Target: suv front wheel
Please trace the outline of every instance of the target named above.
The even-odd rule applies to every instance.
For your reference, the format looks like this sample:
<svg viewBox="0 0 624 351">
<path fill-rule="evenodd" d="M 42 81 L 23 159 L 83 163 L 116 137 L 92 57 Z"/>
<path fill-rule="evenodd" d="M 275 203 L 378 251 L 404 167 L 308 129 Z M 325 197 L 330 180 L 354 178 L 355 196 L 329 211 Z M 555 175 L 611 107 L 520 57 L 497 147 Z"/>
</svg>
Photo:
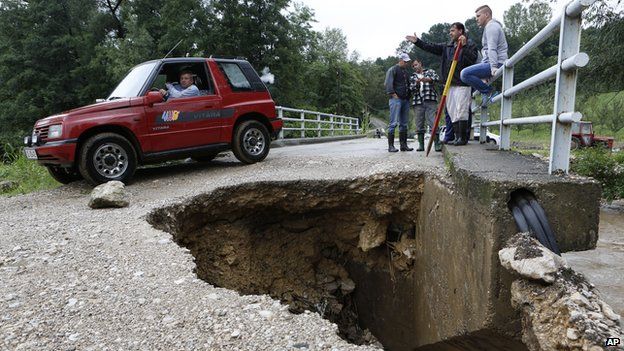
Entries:
<svg viewBox="0 0 624 351">
<path fill-rule="evenodd" d="M 261 161 L 268 155 L 271 140 L 267 129 L 261 122 L 254 120 L 250 120 L 241 123 L 234 132 L 233 143 L 232 149 L 236 158 L 243 163 L 250 164 Z"/>
<path fill-rule="evenodd" d="M 114 133 L 102 133 L 91 137 L 84 143 L 80 151 L 79 170 L 83 177 L 90 183 L 95 185 L 115 180 L 125 183 L 133 176 L 137 166 L 137 158 L 136 153 L 130 142 L 126 138 Z"/>
<path fill-rule="evenodd" d="M 63 184 L 68 184 L 75 181 L 83 179 L 82 178 L 81 174 L 74 169 L 71 169 L 58 166 L 54 166 L 48 165 L 50 166 L 46 166 L 50 175 L 57 181 Z"/>
</svg>

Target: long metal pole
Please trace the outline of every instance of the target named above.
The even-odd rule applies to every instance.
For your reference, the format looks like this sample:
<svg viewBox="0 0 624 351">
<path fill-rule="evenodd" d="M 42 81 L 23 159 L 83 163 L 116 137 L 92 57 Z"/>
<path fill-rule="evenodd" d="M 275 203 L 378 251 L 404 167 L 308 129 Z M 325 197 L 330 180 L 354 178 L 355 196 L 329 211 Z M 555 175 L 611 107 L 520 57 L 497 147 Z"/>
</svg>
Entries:
<svg viewBox="0 0 624 351">
<path fill-rule="evenodd" d="M 439 120 L 442 112 L 444 108 L 448 92 L 450 88 L 453 76 L 457 65 L 459 54 L 462 48 L 462 43 L 458 40 L 458 45 L 454 54 L 453 60 L 450 69 L 440 103 L 438 107 L 436 115 L 433 126 L 431 132 L 432 134 L 429 140 L 426 151 L 426 156 L 428 156 L 433 142 L 434 136 L 438 129 Z"/>
</svg>

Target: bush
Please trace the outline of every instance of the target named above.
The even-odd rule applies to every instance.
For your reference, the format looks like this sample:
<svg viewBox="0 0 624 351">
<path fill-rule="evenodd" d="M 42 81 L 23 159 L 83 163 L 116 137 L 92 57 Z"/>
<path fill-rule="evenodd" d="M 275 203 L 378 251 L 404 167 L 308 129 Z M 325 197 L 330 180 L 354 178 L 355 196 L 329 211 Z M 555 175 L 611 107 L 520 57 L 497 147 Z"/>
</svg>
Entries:
<svg viewBox="0 0 624 351">
<path fill-rule="evenodd" d="M 601 183 L 603 192 L 603 196 L 608 202 L 617 199 L 624 198 L 624 153 L 620 152 L 616 153 L 611 153 L 608 149 L 597 147 L 592 148 L 588 148 L 577 151 L 576 157 L 571 164 L 571 170 L 580 175 L 592 177 Z"/>
<path fill-rule="evenodd" d="M 4 163 L 0 161 L 0 181 L 6 180 L 18 183 L 17 187 L 0 194 L 1 195 L 10 195 L 30 193 L 35 191 L 55 188 L 61 185 L 53 179 L 49 174 L 46 168 L 41 166 L 36 162 L 28 159 L 24 156 L 20 149 L 15 149 L 9 152 L 5 149 L 2 155 L 10 155 L 11 162 Z"/>
<path fill-rule="evenodd" d="M 9 143 L 4 143 L 6 144 L 0 145 L 0 163 L 7 164 L 9 164 L 15 162 L 19 157 L 20 152 L 21 150 L 20 149 L 15 147 Z"/>
</svg>

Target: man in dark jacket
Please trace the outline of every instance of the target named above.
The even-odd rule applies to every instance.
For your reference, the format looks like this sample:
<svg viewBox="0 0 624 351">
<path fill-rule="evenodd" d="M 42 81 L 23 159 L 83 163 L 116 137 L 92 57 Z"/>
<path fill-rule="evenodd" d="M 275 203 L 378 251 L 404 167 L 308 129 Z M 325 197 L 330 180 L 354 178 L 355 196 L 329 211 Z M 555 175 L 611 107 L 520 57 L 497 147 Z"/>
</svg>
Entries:
<svg viewBox="0 0 624 351">
<path fill-rule="evenodd" d="M 465 26 L 461 23 L 457 22 L 452 24 L 449 33 L 451 41 L 447 43 L 431 43 L 421 40 L 416 34 L 406 36 L 406 39 L 425 51 L 441 56 L 441 77 L 443 82 L 446 82 L 454 56 L 458 41 L 465 43 L 459 55 L 457 66 L 453 75 L 449 92 L 447 97 L 446 108 L 450 116 L 452 126 L 447 123 L 447 130 L 453 128 L 455 132 L 455 145 L 465 145 L 468 141 L 468 136 L 470 128 L 468 121 L 471 99 L 471 87 L 460 80 L 460 73 L 463 68 L 473 65 L 476 61 L 478 56 L 476 44 L 465 36 Z"/>
<path fill-rule="evenodd" d="M 399 151 L 394 146 L 394 132 L 398 120 L 399 128 L 400 151 L 410 151 L 414 150 L 407 145 L 407 126 L 409 115 L 409 103 L 410 99 L 409 82 L 409 74 L 407 69 L 410 59 L 409 55 L 405 53 L 401 53 L 397 64 L 388 69 L 385 81 L 385 91 L 389 96 L 390 122 L 388 128 L 388 152 L 395 152 Z"/>
</svg>

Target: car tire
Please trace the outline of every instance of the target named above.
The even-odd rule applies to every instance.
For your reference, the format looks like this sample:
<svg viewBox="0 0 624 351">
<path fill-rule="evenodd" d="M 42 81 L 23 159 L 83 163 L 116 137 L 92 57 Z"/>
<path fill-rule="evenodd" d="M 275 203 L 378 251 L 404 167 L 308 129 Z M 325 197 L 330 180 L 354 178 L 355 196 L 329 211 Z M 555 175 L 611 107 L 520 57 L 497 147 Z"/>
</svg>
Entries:
<svg viewBox="0 0 624 351">
<path fill-rule="evenodd" d="M 126 183 L 130 180 L 136 171 L 137 163 L 137 157 L 135 149 L 129 141 L 121 135 L 113 133 L 102 133 L 89 138 L 82 146 L 80 150 L 79 166 L 79 170 L 82 176 L 91 184 L 96 185 L 114 180 Z"/>
<path fill-rule="evenodd" d="M 581 143 L 580 139 L 576 137 L 572 137 L 571 140 L 570 149 L 573 150 L 577 150 L 580 148 L 581 144 Z"/>
<path fill-rule="evenodd" d="M 232 150 L 236 158 L 240 161 L 247 164 L 252 164 L 263 160 L 268 155 L 271 141 L 268 130 L 261 122 L 254 120 L 249 120 L 238 125 L 234 132 L 232 146 Z"/>
<path fill-rule="evenodd" d="M 72 168 L 68 168 L 57 166 L 46 166 L 47 169 L 52 178 L 59 182 L 59 183 L 66 184 L 83 179 L 83 178 L 79 172 Z"/>
</svg>

